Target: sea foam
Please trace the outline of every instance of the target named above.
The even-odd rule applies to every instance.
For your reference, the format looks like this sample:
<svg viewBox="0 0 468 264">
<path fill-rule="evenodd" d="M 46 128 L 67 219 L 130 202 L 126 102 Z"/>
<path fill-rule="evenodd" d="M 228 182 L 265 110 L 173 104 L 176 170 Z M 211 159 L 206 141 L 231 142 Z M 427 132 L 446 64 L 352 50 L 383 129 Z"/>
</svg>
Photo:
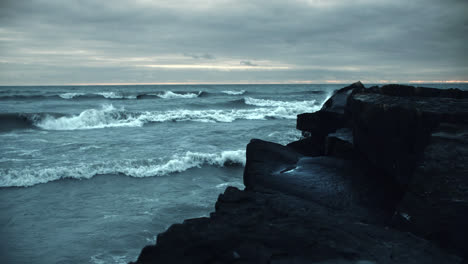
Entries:
<svg viewBox="0 0 468 264">
<path fill-rule="evenodd" d="M 0 169 L 0 187 L 27 186 L 53 181 L 65 178 L 82 179 L 89 179 L 96 175 L 105 174 L 123 174 L 132 177 L 145 177 L 162 176 L 184 171 L 193 168 L 208 165 L 222 167 L 228 165 L 245 165 L 245 150 L 230 150 L 217 153 L 187 152 L 183 154 L 175 155 L 163 163 L 158 159 L 109 161 L 102 163 L 82 163 L 71 166 L 63 166 L 43 168 L 5 169 Z"/>
<path fill-rule="evenodd" d="M 241 95 L 245 93 L 246 92 L 245 90 L 235 91 L 226 90 L 221 92 L 229 95 Z"/>
<path fill-rule="evenodd" d="M 163 99 L 171 99 L 188 98 L 195 98 L 199 96 L 202 92 L 201 91 L 198 93 L 175 93 L 171 91 L 165 91 L 165 92 L 161 94 L 157 94 L 157 96 Z"/>
<path fill-rule="evenodd" d="M 182 109 L 163 111 L 129 112 L 122 108 L 116 108 L 112 105 L 105 105 L 100 109 L 89 109 L 82 112 L 78 115 L 58 117 L 47 115 L 41 119 L 35 121 L 35 125 L 40 128 L 47 130 L 67 130 L 90 129 L 117 127 L 140 127 L 148 123 L 158 122 L 181 121 L 206 122 L 231 122 L 242 119 L 246 120 L 283 119 L 295 119 L 298 114 L 306 112 L 313 112 L 319 110 L 320 106 L 315 104 L 315 100 L 310 101 L 288 102 L 258 99 L 246 97 L 244 103 L 261 107 L 251 109 L 217 109 L 195 110 Z"/>
<path fill-rule="evenodd" d="M 42 129 L 51 130 L 66 130 L 89 129 L 112 127 L 129 127 L 142 126 L 143 122 L 138 119 L 138 115 L 132 115 L 132 113 L 125 112 L 123 109 L 117 109 L 112 105 L 105 105 L 100 109 L 89 109 L 82 112 L 78 115 L 72 116 L 55 117 L 47 114 L 43 119 L 36 121 L 35 125 Z"/>
<path fill-rule="evenodd" d="M 86 94 L 84 93 L 62 93 L 64 94 L 59 94 L 59 98 L 60 97 L 64 99 L 72 99 L 76 97 L 83 96 Z"/>
<path fill-rule="evenodd" d="M 59 97 L 63 99 L 73 99 L 82 97 L 86 97 L 90 98 L 95 97 L 99 97 L 109 99 L 134 99 L 138 98 L 134 95 L 124 95 L 120 93 L 114 92 L 101 92 L 86 94 L 88 93 L 78 93 L 68 92 L 70 93 L 65 93 L 59 94 Z"/>
<path fill-rule="evenodd" d="M 315 100 L 307 101 L 278 101 L 276 100 L 258 99 L 250 97 L 245 97 L 244 100 L 246 104 L 251 105 L 266 107 L 278 107 L 299 108 L 303 108 L 314 107 L 316 102 Z"/>
</svg>

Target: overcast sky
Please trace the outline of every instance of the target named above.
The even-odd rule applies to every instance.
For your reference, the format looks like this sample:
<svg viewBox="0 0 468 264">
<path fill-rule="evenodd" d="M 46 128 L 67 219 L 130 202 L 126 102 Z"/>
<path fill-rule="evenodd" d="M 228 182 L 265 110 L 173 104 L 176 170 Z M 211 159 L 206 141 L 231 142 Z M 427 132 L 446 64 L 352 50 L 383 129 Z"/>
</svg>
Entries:
<svg viewBox="0 0 468 264">
<path fill-rule="evenodd" d="M 359 80 L 366 82 L 391 82 L 468 80 L 468 0 L 290 0 L 286 1 L 268 0 L 197 0 L 115 0 L 109 1 L 85 0 L 0 0 L 0 85 L 43 84 L 129 83 L 300 83 L 349 82 Z"/>
</svg>

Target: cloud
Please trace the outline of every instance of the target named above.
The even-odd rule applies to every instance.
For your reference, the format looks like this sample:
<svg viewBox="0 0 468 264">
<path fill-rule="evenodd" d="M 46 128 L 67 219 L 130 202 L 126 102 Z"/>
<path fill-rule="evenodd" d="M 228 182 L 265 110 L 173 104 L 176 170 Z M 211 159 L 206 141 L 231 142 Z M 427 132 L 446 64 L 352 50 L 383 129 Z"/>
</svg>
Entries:
<svg viewBox="0 0 468 264">
<path fill-rule="evenodd" d="M 211 60 L 215 59 L 215 56 L 214 56 L 210 54 L 192 54 L 184 53 L 184 56 L 193 58 L 194 59 L 202 59 Z"/>
<path fill-rule="evenodd" d="M 242 65 L 249 66 L 258 66 L 258 65 L 253 63 L 250 61 L 240 61 L 241 66 Z"/>
<path fill-rule="evenodd" d="M 376 0 L 341 1 L 303 0 L 282 1 L 278 0 L 236 1 L 226 0 L 136 1 L 127 0 L 99 1 L 24 0 L 20 1 L 0 1 L 0 84 L 35 84 L 85 82 L 117 82 L 147 82 L 200 80 L 208 82 L 269 81 L 347 80 L 351 79 L 386 80 L 468 80 L 468 55 L 466 49 L 468 41 L 468 2 L 460 0 L 439 1 L 435 0 L 394 1 Z M 141 67 L 141 65 L 159 65 L 162 67 Z M 256 70 L 239 70 L 243 67 Z"/>
</svg>

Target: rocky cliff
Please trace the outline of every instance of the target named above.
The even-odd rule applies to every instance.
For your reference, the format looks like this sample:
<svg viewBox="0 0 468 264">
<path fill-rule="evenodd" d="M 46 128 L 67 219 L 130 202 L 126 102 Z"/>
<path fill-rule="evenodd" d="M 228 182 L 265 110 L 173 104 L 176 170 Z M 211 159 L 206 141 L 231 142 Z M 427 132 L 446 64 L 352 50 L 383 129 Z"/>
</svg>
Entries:
<svg viewBox="0 0 468 264">
<path fill-rule="evenodd" d="M 214 211 L 209 217 L 186 220 L 181 224 L 175 224 L 158 236 L 156 245 L 144 247 L 136 263 L 412 263 L 466 263 L 468 248 L 468 112 L 468 92 L 457 89 L 442 90 L 430 88 L 395 85 L 366 88 L 359 82 L 336 91 L 319 112 L 299 114 L 296 127 L 303 132 L 303 138 L 286 146 L 254 139 L 247 146 L 247 161 L 244 173 L 245 191 L 230 186 L 219 197 Z"/>
</svg>

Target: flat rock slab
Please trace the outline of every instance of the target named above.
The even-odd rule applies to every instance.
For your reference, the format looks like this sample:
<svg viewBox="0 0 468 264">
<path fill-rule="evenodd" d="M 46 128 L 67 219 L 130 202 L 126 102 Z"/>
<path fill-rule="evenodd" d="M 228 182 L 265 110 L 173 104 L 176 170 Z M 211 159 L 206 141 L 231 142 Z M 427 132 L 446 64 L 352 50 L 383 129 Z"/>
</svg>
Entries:
<svg viewBox="0 0 468 264">
<path fill-rule="evenodd" d="M 338 263 L 349 264 L 364 263 L 368 264 L 403 263 L 462 263 L 460 258 L 446 253 L 426 240 L 418 238 L 412 235 L 383 227 L 364 223 L 357 219 L 306 200 L 273 191 L 255 192 L 243 191 L 230 187 L 218 199 L 215 212 L 210 217 L 187 220 L 182 224 L 172 225 L 166 232 L 159 234 L 156 245 L 144 247 L 136 263 L 265 263 Z"/>
<path fill-rule="evenodd" d="M 352 96 L 353 104 L 357 102 L 382 108 L 385 110 L 391 108 L 400 108 L 408 110 L 414 110 L 421 114 L 425 113 L 437 118 L 444 122 L 463 123 L 468 123 L 468 99 L 441 98 L 439 97 L 406 97 L 392 96 L 370 93 L 359 93 Z M 353 109 L 353 112 L 360 113 L 360 112 Z"/>
<path fill-rule="evenodd" d="M 353 192 L 350 180 L 356 172 L 351 162 L 330 157 L 322 157 L 309 157 L 300 159 L 294 168 L 284 168 L 284 170 L 279 170 L 271 174 L 265 182 L 265 187 L 273 189 L 310 200 L 321 202 L 327 206 L 338 208 L 344 208 L 350 206 L 353 200 Z"/>
<path fill-rule="evenodd" d="M 249 190 L 256 190 L 271 189 L 283 193 L 299 197 L 303 199 L 316 202 L 333 209 L 346 211 L 350 214 L 359 215 L 366 221 L 383 223 L 390 218 L 394 211 L 394 207 L 400 198 L 399 193 L 395 191 L 397 189 L 396 184 L 388 181 L 383 177 L 376 177 L 376 172 L 369 168 L 365 161 L 355 160 L 351 161 L 328 156 L 310 157 L 305 157 L 296 153 L 290 148 L 273 143 L 259 140 L 252 140 L 247 147 L 247 162 L 244 174 L 244 183 Z"/>
</svg>

